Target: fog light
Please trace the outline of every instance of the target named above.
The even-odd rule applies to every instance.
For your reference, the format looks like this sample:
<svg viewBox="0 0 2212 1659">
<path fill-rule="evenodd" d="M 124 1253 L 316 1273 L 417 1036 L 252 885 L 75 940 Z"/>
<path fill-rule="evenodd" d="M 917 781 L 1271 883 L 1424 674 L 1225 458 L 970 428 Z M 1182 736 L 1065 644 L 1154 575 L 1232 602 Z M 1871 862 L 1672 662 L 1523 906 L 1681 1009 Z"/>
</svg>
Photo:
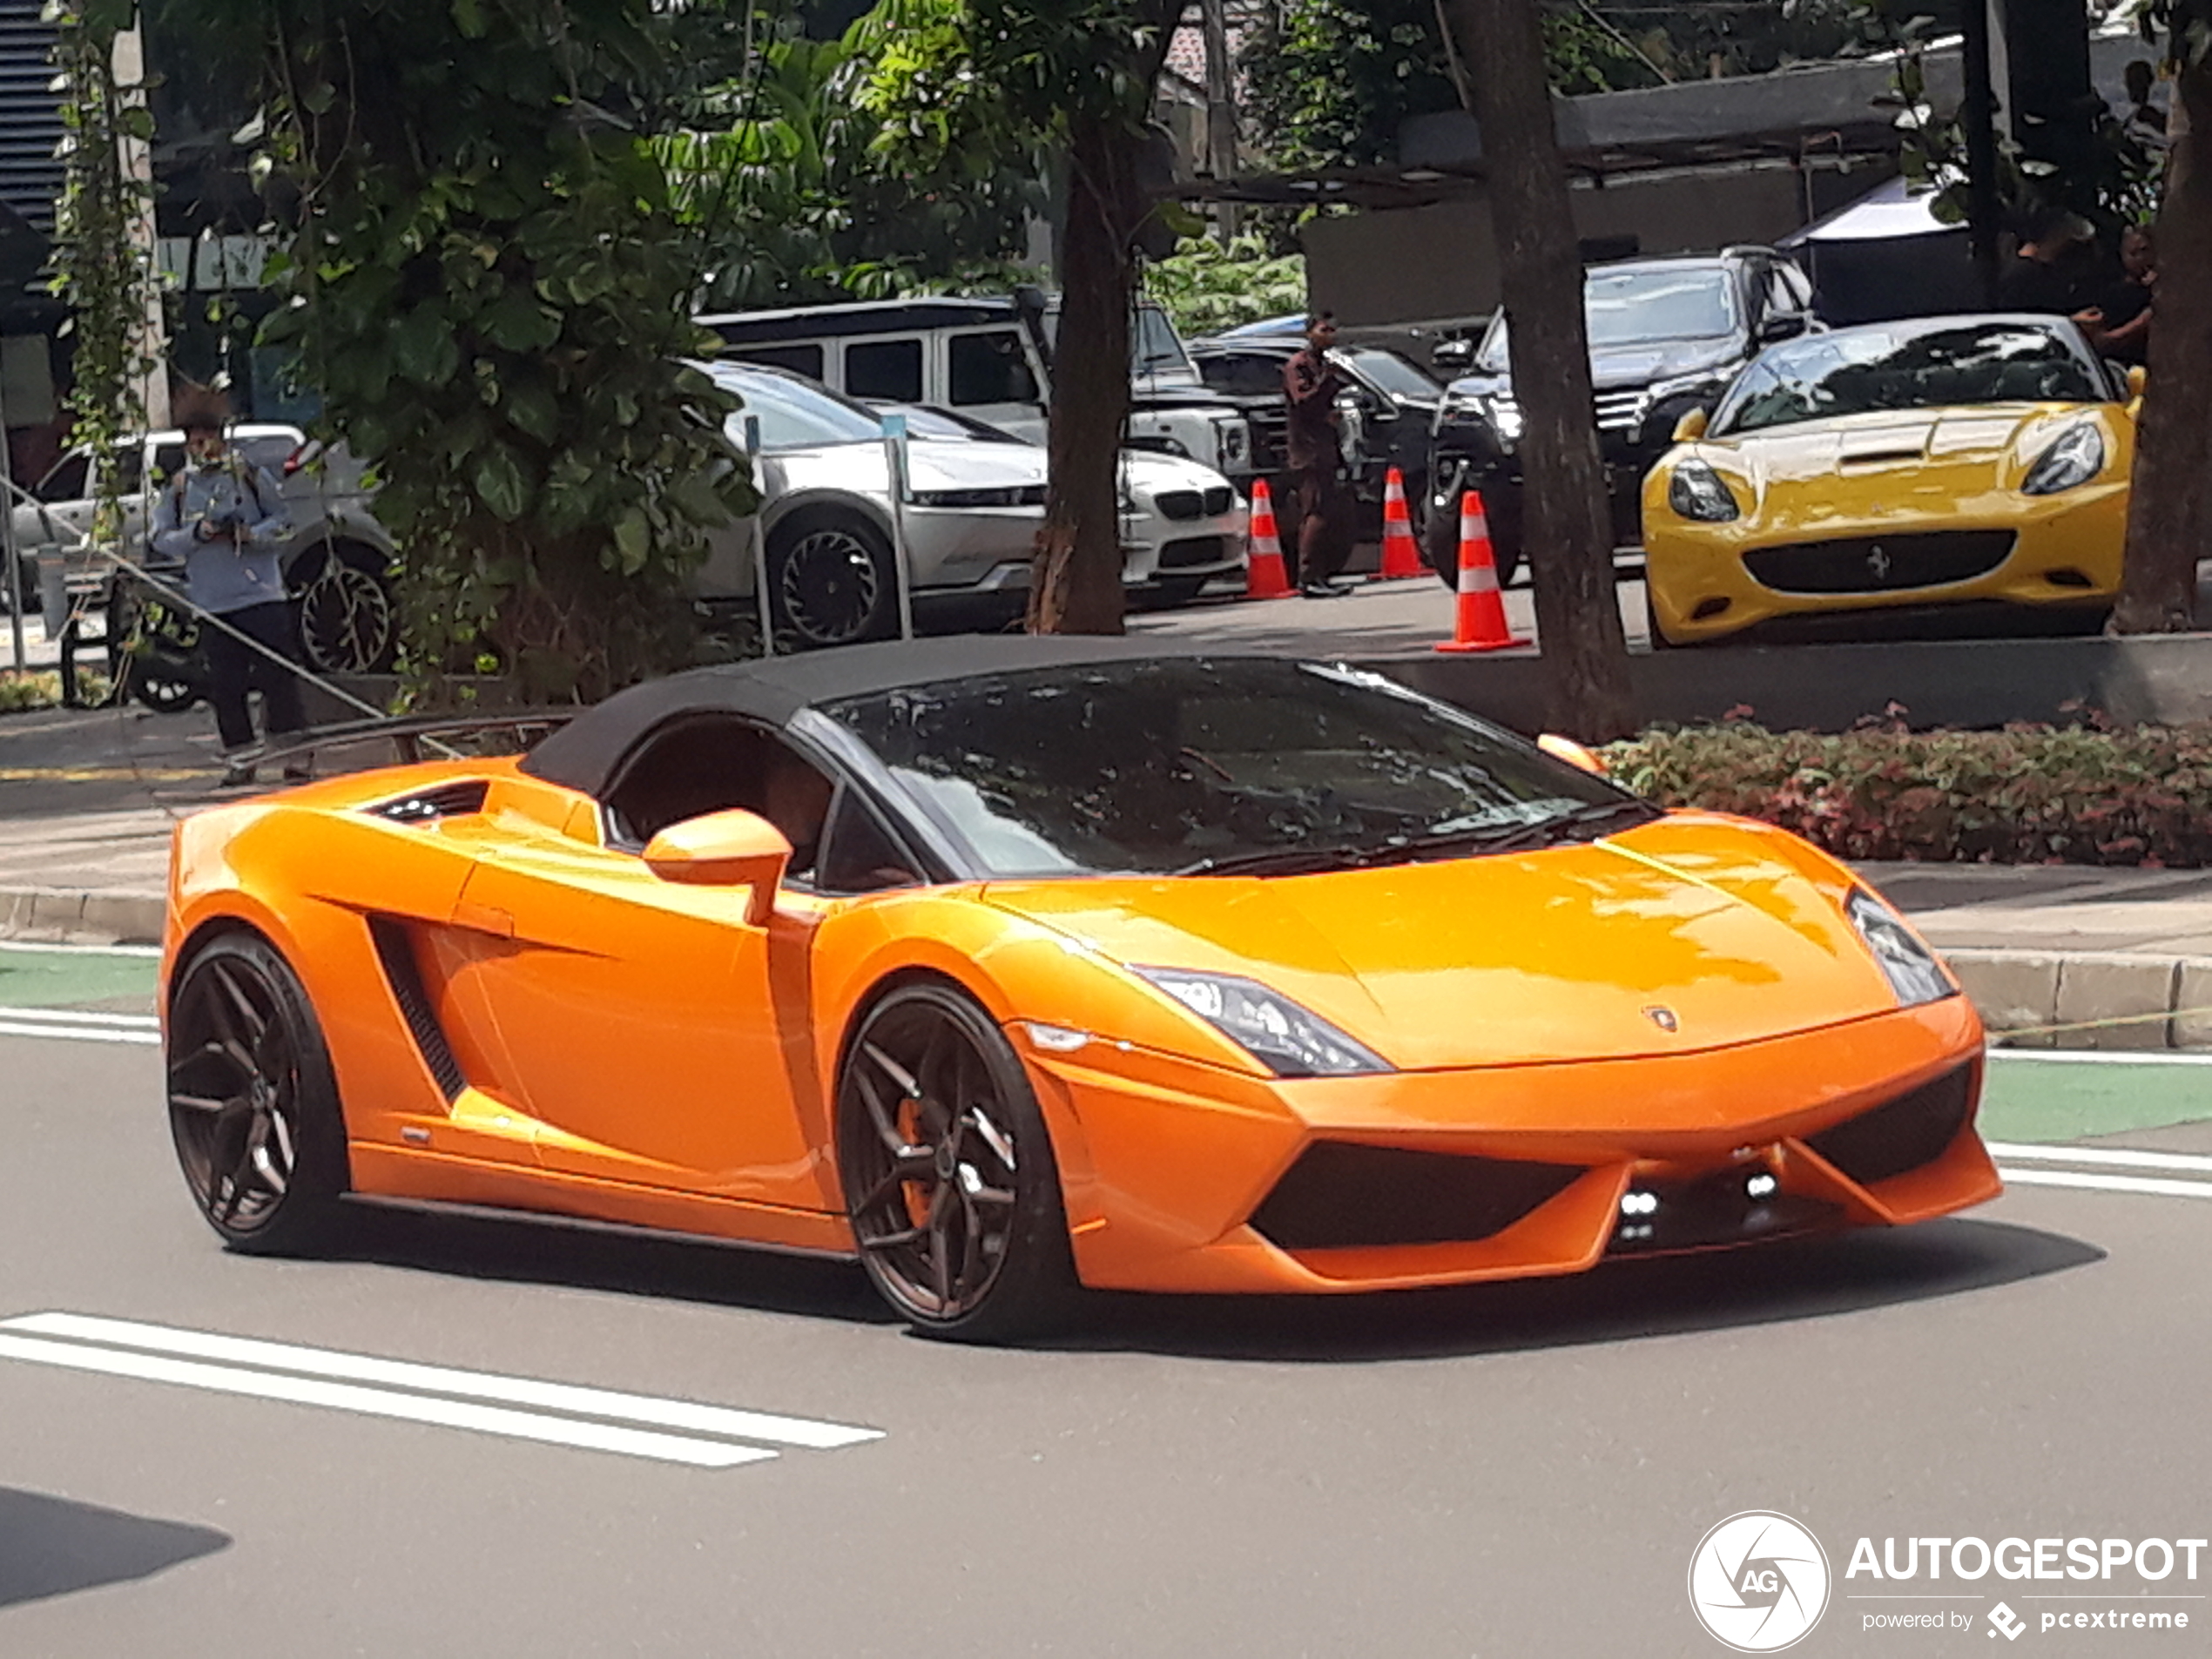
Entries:
<svg viewBox="0 0 2212 1659">
<path fill-rule="evenodd" d="M 1621 1214 L 1631 1217 L 1655 1215 L 1659 1206 L 1659 1198 L 1656 1193 L 1646 1191 L 1630 1191 L 1622 1197 L 1620 1206 Z"/>
<path fill-rule="evenodd" d="M 1773 1196 L 1778 1190 L 1778 1180 L 1770 1171 L 1762 1171 L 1750 1177 L 1746 1181 L 1744 1189 L 1747 1196 L 1752 1200 L 1762 1201 Z"/>
</svg>

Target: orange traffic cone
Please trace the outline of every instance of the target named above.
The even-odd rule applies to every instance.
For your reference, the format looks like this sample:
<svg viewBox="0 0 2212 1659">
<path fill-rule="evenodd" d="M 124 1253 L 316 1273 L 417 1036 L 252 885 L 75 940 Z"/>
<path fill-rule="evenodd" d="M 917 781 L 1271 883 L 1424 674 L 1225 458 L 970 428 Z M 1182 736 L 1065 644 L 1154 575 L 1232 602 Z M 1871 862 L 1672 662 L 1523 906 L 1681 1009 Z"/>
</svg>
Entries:
<svg viewBox="0 0 2212 1659">
<path fill-rule="evenodd" d="M 1254 482 L 1251 498 L 1246 597 L 1256 599 L 1279 598 L 1291 594 L 1269 487 L 1264 478 Z"/>
<path fill-rule="evenodd" d="M 1478 652 L 1527 644 L 1528 641 L 1514 637 L 1508 631 L 1485 510 L 1479 492 L 1470 489 L 1462 496 L 1454 638 L 1434 645 L 1439 652 Z"/>
<path fill-rule="evenodd" d="M 1406 502 L 1402 473 L 1393 466 L 1387 470 L 1383 509 L 1383 537 L 1378 580 L 1390 580 L 1420 577 L 1425 574 Z"/>
</svg>

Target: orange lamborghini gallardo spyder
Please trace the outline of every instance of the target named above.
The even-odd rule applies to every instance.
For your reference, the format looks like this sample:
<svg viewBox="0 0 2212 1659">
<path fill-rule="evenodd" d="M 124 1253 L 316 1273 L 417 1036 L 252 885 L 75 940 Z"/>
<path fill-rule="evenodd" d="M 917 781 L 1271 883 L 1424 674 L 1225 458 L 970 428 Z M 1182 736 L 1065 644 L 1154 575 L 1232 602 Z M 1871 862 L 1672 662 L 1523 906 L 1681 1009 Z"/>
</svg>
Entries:
<svg viewBox="0 0 2212 1659">
<path fill-rule="evenodd" d="M 1342 1291 L 1581 1271 L 1602 1261 L 1929 1217 L 1992 1197 L 2000 1182 L 1973 1128 L 1983 1060 L 1978 1019 L 1937 957 L 1851 871 L 1777 829 L 1701 813 L 1662 813 L 1546 750 L 1372 674 L 1317 662 L 1146 654 L 1122 643 L 1011 639 L 880 646 L 691 672 L 622 692 L 515 758 L 448 760 L 351 775 L 192 816 L 176 832 L 164 987 L 170 1118 L 192 1198 L 235 1249 L 310 1249 L 357 1198 L 489 1205 L 858 1258 L 885 1299 L 921 1331 L 996 1339 L 1042 1324 L 1081 1285 L 1190 1291 Z"/>
</svg>

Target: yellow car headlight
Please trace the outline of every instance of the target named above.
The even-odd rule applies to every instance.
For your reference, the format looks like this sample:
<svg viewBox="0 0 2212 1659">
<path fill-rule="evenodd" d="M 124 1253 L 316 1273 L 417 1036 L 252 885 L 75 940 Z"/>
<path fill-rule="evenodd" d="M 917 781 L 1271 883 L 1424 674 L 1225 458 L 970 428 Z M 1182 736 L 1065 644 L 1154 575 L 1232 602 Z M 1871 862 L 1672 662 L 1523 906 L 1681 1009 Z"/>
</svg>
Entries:
<svg viewBox="0 0 2212 1659">
<path fill-rule="evenodd" d="M 2030 468 L 2021 485 L 2024 494 L 2049 496 L 2091 482 L 2103 469 L 2107 456 L 2101 431 L 2093 423 L 2082 422 L 2069 428 L 2046 448 Z"/>
<path fill-rule="evenodd" d="M 1681 462 L 1674 469 L 1669 486 L 1669 504 L 1675 512 L 1684 518 L 1708 523 L 1726 523 L 1740 517 L 1741 509 L 1724 482 L 1709 463 L 1694 457 Z"/>
</svg>

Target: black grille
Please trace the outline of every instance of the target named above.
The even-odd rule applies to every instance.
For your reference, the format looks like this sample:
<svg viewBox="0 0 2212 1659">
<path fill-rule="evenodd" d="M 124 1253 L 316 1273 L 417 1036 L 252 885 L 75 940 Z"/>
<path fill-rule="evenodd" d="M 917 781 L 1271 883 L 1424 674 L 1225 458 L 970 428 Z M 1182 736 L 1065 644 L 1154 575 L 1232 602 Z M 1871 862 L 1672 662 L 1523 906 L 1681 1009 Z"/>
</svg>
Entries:
<svg viewBox="0 0 2212 1659">
<path fill-rule="evenodd" d="M 1968 1063 L 1908 1094 L 1807 1138 L 1805 1143 L 1851 1180 L 1870 1185 L 1925 1165 L 1941 1156 L 1965 1126 L 1971 1109 L 1973 1068 Z"/>
<path fill-rule="evenodd" d="M 1155 504 L 1161 514 L 1170 520 L 1187 521 L 1198 517 L 1203 509 L 1203 493 L 1195 489 L 1179 489 L 1158 493 L 1154 497 Z"/>
<path fill-rule="evenodd" d="M 1840 593 L 1894 591 L 1945 585 L 1976 577 L 2000 566 L 2013 550 L 2014 536 L 2004 530 L 1959 530 L 1847 538 L 1759 549 L 1743 554 L 1743 565 L 1755 580 L 1772 591 L 1799 593 Z"/>
<path fill-rule="evenodd" d="M 1225 485 L 1209 487 L 1204 493 L 1204 511 L 1206 516 L 1215 516 L 1229 512 L 1235 499 L 1234 489 Z"/>
<path fill-rule="evenodd" d="M 1171 541 L 1163 546 L 1157 563 L 1159 569 L 1190 568 L 1222 563 L 1232 556 L 1224 549 L 1223 538 L 1218 536 L 1198 536 Z"/>
<path fill-rule="evenodd" d="M 1478 1241 L 1499 1233 L 1559 1194 L 1587 1171 L 1581 1167 L 1440 1154 L 1324 1141 L 1308 1148 L 1254 1213 L 1251 1225 L 1286 1251 Z"/>
<path fill-rule="evenodd" d="M 368 808 L 373 814 L 401 823 L 425 822 L 445 818 L 469 815 L 482 811 L 489 786 L 482 779 L 466 779 L 421 791 Z"/>
<path fill-rule="evenodd" d="M 448 1103 L 457 1098 L 466 1081 L 433 1010 L 415 957 L 411 941 L 404 924 L 390 917 L 371 917 L 368 923 L 378 958 L 400 1010 L 421 1056 Z"/>
<path fill-rule="evenodd" d="M 1242 406 L 1251 434 L 1252 450 L 1250 464 L 1256 474 L 1272 474 L 1287 467 L 1287 415 L 1278 402 L 1273 406 L 1262 402 Z"/>
</svg>

